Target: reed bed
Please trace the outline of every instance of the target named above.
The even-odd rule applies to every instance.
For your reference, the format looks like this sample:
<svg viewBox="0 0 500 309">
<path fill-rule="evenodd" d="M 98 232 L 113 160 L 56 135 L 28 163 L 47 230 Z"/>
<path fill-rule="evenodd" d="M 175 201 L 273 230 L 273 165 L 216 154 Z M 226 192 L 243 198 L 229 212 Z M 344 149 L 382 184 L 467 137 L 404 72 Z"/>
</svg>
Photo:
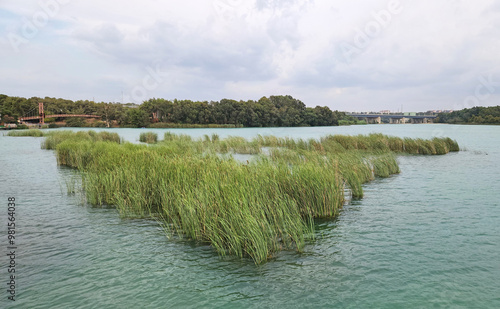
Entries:
<svg viewBox="0 0 500 309">
<path fill-rule="evenodd" d="M 362 185 L 378 177 L 386 177 L 399 172 L 396 153 L 441 154 L 458 148 L 455 142 L 447 139 L 417 140 L 394 138 L 376 134 L 367 136 L 328 136 L 318 140 L 299 140 L 266 136 L 259 136 L 251 141 L 238 137 L 220 139 L 217 135 L 207 136 L 195 140 L 185 135 L 177 135 L 167 132 L 163 141 L 155 145 L 118 144 L 114 138 L 105 138 L 83 132 L 51 135 L 50 147 L 56 147 L 58 163 L 81 170 L 83 177 L 83 186 L 89 203 L 96 205 L 115 205 L 122 217 L 153 218 L 162 222 L 169 233 L 208 243 L 222 255 L 249 256 L 258 264 L 266 261 L 280 250 L 303 250 L 305 239 L 313 237 L 313 219 L 318 218 L 335 218 L 345 202 L 344 190 L 351 190 L 353 198 L 360 198 L 364 195 Z M 245 163 L 235 160 L 231 155 L 222 157 L 220 153 L 256 153 L 255 159 Z M 262 147 L 269 147 L 268 155 L 262 153 Z"/>
<path fill-rule="evenodd" d="M 7 136 L 18 137 L 42 137 L 45 135 L 44 134 L 41 130 L 37 129 L 30 129 L 28 130 L 18 130 L 10 131 L 6 134 Z"/>
<path fill-rule="evenodd" d="M 91 131 L 81 131 L 77 132 L 69 131 L 55 131 L 45 134 L 46 137 L 41 146 L 43 150 L 44 149 L 55 149 L 61 142 L 70 140 L 77 141 L 85 141 L 92 142 L 105 141 L 120 144 L 121 140 L 118 134 L 104 131 L 99 132 Z"/>
<path fill-rule="evenodd" d="M 166 132 L 164 135 L 164 141 L 179 141 L 188 142 L 192 141 L 192 137 L 188 135 L 184 134 L 180 134 L 180 135 L 169 132 Z"/>
<path fill-rule="evenodd" d="M 252 141 L 262 147 L 281 147 L 296 150 L 304 150 L 317 151 L 329 153 L 340 153 L 353 150 L 391 152 L 412 154 L 435 155 L 440 155 L 460 150 L 457 142 L 449 138 L 434 138 L 430 140 L 403 138 L 387 136 L 382 134 L 370 134 L 368 135 L 359 135 L 355 136 L 343 135 L 329 135 L 321 138 L 319 141 L 312 139 L 306 141 L 301 139 L 281 138 L 273 136 L 258 136 Z"/>
<path fill-rule="evenodd" d="M 153 132 L 146 132 L 140 134 L 140 139 L 139 137 L 140 142 L 151 144 L 154 144 L 158 142 L 158 134 Z"/>
</svg>

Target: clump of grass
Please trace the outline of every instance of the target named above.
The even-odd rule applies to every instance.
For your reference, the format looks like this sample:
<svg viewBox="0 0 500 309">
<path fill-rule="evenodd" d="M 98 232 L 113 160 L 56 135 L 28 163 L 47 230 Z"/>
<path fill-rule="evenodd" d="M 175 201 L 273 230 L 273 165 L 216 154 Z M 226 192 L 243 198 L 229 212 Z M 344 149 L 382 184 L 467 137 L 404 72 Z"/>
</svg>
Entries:
<svg viewBox="0 0 500 309">
<path fill-rule="evenodd" d="M 158 134 L 153 132 L 146 132 L 140 134 L 140 139 L 139 137 L 140 142 L 148 143 L 149 144 L 153 144 L 158 142 Z"/>
<path fill-rule="evenodd" d="M 115 143 L 119 144 L 121 141 L 119 135 L 116 133 L 107 132 L 103 131 L 99 132 L 91 131 L 81 131 L 77 132 L 69 131 L 56 131 L 45 134 L 46 137 L 41 146 L 44 149 L 55 149 L 61 142 L 69 140 L 80 141 L 98 142 L 102 141 Z"/>
<path fill-rule="evenodd" d="M 218 134 L 213 133 L 211 136 L 210 136 L 206 134 L 203 137 L 203 141 L 206 142 L 210 142 L 215 143 L 219 141 L 220 139 Z"/>
<path fill-rule="evenodd" d="M 437 139 L 443 142 L 446 146 L 448 150 L 448 151 L 452 152 L 456 152 L 460 151 L 460 148 L 457 142 L 448 137 L 444 138 Z"/>
<path fill-rule="evenodd" d="M 115 143 L 120 144 L 121 142 L 120 136 L 116 133 L 102 131 L 93 135 L 93 140 L 96 141 L 107 141 Z M 96 132 L 94 131 L 88 131 L 89 134 L 94 133 Z"/>
<path fill-rule="evenodd" d="M 342 150 L 338 145 L 340 145 L 346 150 L 354 150 L 377 151 L 385 152 L 390 151 L 398 153 L 432 155 L 441 154 L 445 154 L 451 151 L 460 151 L 457 142 L 452 140 L 449 138 L 434 138 L 431 140 L 391 137 L 380 134 L 370 134 L 366 136 L 362 135 L 353 136 L 337 135 L 323 137 L 321 140 L 324 144 L 329 144 L 335 142 L 338 144 L 335 148 L 337 152 Z"/>
<path fill-rule="evenodd" d="M 192 137 L 188 135 L 183 134 L 179 135 L 170 132 L 166 132 L 164 135 L 164 141 L 186 141 L 184 142 L 192 141 Z"/>
<path fill-rule="evenodd" d="M 7 134 L 7 136 L 18 137 L 42 137 L 45 135 L 44 134 L 41 130 L 37 129 L 30 129 L 28 130 L 19 130 L 9 131 Z"/>
<path fill-rule="evenodd" d="M 56 149 L 56 146 L 63 141 L 68 139 L 75 138 L 76 138 L 76 133 L 71 131 L 59 131 L 55 132 L 51 132 L 51 134 L 48 134 L 46 138 L 43 140 L 41 145 L 42 149 Z"/>
<path fill-rule="evenodd" d="M 232 152 L 240 154 L 257 154 L 261 152 L 261 147 L 257 143 L 249 142 L 243 137 L 238 137 L 231 136 L 223 140 L 225 141 L 223 149 L 225 150 L 220 152 Z"/>
<path fill-rule="evenodd" d="M 373 169 L 374 176 L 379 177 L 385 178 L 391 175 L 400 173 L 400 169 L 395 156 L 393 153 L 385 153 L 387 154 L 382 154 L 375 157 L 370 160 L 370 164 L 372 165 Z"/>
<path fill-rule="evenodd" d="M 363 197 L 363 190 L 362 185 L 374 179 L 374 175 L 369 162 L 362 153 L 352 152 L 347 152 L 330 158 L 331 163 L 333 166 L 337 166 L 347 187 L 351 190 L 353 199 L 359 199 Z"/>
<path fill-rule="evenodd" d="M 211 140 L 212 142 L 216 142 L 220 140 L 219 135 L 215 133 L 214 132 L 211 136 Z"/>
<path fill-rule="evenodd" d="M 302 250 L 306 239 L 313 236 L 313 218 L 332 218 L 338 215 L 345 201 L 344 190 L 350 188 L 353 198 L 361 198 L 363 194 L 363 184 L 377 177 L 387 177 L 400 171 L 394 153 L 415 153 L 438 154 L 456 149 L 455 142 L 446 139 L 416 140 L 393 138 L 378 134 L 366 136 L 328 136 L 318 140 L 306 140 L 260 136 L 250 141 L 240 137 L 232 137 L 220 140 L 218 136 L 206 137 L 195 140 L 186 135 L 177 135 L 167 132 L 164 141 L 152 146 L 115 143 L 95 133 L 70 133 L 52 135 L 51 147 L 56 144 L 58 163 L 82 170 L 84 188 L 88 201 L 94 205 L 115 205 L 122 217 L 153 217 L 163 222 L 169 233 L 208 243 L 222 255 L 250 256 L 256 263 L 262 263 L 281 250 Z M 260 153 L 255 160 L 243 164 L 229 156 L 222 157 L 217 154 L 228 152 Z M 269 155 L 260 154 L 262 147 L 269 147 Z"/>
</svg>

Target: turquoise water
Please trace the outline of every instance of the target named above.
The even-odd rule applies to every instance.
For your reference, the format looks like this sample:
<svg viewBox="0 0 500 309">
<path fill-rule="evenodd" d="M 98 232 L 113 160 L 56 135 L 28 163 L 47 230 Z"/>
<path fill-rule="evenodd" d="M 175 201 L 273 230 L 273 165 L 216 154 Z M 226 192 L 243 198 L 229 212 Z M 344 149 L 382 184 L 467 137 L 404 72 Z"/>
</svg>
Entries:
<svg viewBox="0 0 500 309">
<path fill-rule="evenodd" d="M 6 299 L 7 267 L 0 268 L 0 308 L 345 308 L 500 308 L 500 126 L 402 125 L 368 125 L 364 126 L 313 128 L 234 129 L 113 129 L 128 141 L 137 142 L 141 131 L 157 131 L 161 137 L 166 130 L 197 136 L 216 133 L 223 137 L 230 135 L 250 137 L 260 134 L 309 138 L 317 138 L 326 134 L 365 134 L 375 132 L 398 136 L 429 138 L 442 135 L 456 139 L 465 150 L 458 153 L 432 157 L 404 156 L 399 158 L 401 174 L 385 179 L 379 179 L 365 186 L 365 198 L 346 206 L 337 220 L 317 222 L 316 239 L 308 243 L 304 253 L 283 252 L 266 264 L 257 267 L 249 260 L 229 257 L 221 258 L 208 246 L 186 241 L 167 239 L 155 222 L 140 220 L 121 220 L 114 209 L 92 208 L 84 204 L 80 193 L 68 195 L 65 184 L 77 178 L 75 171 L 57 166 L 53 151 L 40 150 L 40 138 L 0 136 L 0 265 L 7 265 L 7 197 L 14 196 L 17 201 L 17 299 L 14 304 Z"/>
</svg>

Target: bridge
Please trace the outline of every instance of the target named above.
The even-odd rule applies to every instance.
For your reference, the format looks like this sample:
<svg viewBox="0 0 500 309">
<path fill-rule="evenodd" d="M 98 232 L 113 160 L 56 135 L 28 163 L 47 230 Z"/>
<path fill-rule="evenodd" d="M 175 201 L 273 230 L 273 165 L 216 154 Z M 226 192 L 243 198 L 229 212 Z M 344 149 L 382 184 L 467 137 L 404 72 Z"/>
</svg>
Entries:
<svg viewBox="0 0 500 309">
<path fill-rule="evenodd" d="M 45 124 L 45 118 L 71 118 L 75 117 L 82 118 L 100 118 L 102 117 L 96 115 L 82 114 L 60 114 L 46 115 L 44 111 L 44 106 L 43 102 L 39 102 L 38 105 L 38 115 L 28 116 L 18 118 L 20 122 L 23 122 L 33 120 L 38 120 L 41 125 Z"/>
<path fill-rule="evenodd" d="M 377 123 L 378 124 L 382 123 L 382 119 L 388 119 L 389 123 L 394 124 L 401 124 L 408 123 L 417 124 L 432 123 L 437 116 L 435 115 L 406 115 L 384 114 L 349 114 L 349 115 L 358 119 L 366 121 L 366 123 L 371 124 Z"/>
</svg>

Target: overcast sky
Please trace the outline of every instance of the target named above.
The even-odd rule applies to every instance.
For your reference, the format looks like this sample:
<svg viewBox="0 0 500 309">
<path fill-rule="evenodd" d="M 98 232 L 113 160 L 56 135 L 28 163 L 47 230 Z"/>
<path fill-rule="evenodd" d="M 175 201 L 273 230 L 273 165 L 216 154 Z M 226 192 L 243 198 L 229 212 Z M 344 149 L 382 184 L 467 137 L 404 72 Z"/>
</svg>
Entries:
<svg viewBox="0 0 500 309">
<path fill-rule="evenodd" d="M 188 0 L 182 1 L 78 0 L 0 0 L 0 93 L 21 97 L 44 96 L 112 102 L 139 102 L 152 97 L 171 99 L 218 100 L 225 98 L 240 100 L 257 100 L 263 96 L 289 94 L 312 107 L 318 105 L 346 111 L 422 111 L 438 109 L 460 109 L 477 105 L 485 106 L 500 105 L 500 0 L 380 0 Z"/>
</svg>

